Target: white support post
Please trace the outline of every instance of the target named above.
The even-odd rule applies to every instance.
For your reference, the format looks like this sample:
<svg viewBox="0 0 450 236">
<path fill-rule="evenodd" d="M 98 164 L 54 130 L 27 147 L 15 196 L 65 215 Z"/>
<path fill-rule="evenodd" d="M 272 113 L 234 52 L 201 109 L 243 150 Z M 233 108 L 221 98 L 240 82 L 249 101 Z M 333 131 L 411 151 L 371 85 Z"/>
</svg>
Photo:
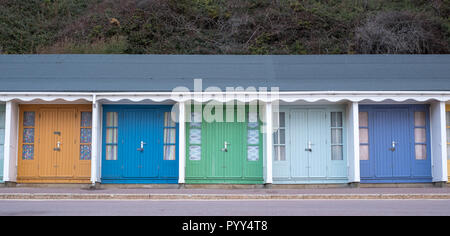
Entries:
<svg viewBox="0 0 450 236">
<path fill-rule="evenodd" d="M 6 104 L 5 117 L 5 129 L 4 152 L 4 172 L 3 181 L 7 183 L 10 182 L 17 182 L 17 170 L 18 136 L 18 123 L 19 117 L 18 104 L 9 100 Z"/>
<path fill-rule="evenodd" d="M 272 166 L 273 162 L 273 137 L 272 133 L 273 129 L 273 119 L 272 104 L 273 103 L 270 102 L 266 103 L 266 116 L 265 114 L 266 122 L 266 151 L 267 149 L 266 158 L 266 178 L 265 183 L 268 184 L 272 184 L 273 182 L 273 170 Z"/>
<path fill-rule="evenodd" d="M 93 185 L 100 182 L 100 172 L 101 150 L 101 141 L 100 143 L 101 137 L 101 105 L 96 101 L 95 100 L 95 95 L 94 98 L 92 109 L 92 142 L 91 151 L 92 149 L 91 155 L 92 153 L 91 160 L 91 181 Z"/>
<path fill-rule="evenodd" d="M 180 102 L 179 105 L 179 178 L 178 183 L 180 184 L 184 184 L 185 182 L 185 171 L 186 151 L 186 130 L 185 126 L 186 122 L 185 121 L 186 119 L 185 102 Z"/>
<path fill-rule="evenodd" d="M 348 179 L 349 183 L 360 183 L 360 168 L 359 145 L 359 107 L 357 102 L 353 102 L 348 104 L 347 109 L 347 119 L 348 131 L 347 140 L 348 146 L 347 150 L 348 166 Z"/>
<path fill-rule="evenodd" d="M 448 180 L 447 160 L 446 135 L 446 115 L 445 102 L 438 102 L 431 104 L 431 113 L 430 111 L 431 119 L 431 152 L 432 170 L 433 182 L 447 182 Z"/>
</svg>

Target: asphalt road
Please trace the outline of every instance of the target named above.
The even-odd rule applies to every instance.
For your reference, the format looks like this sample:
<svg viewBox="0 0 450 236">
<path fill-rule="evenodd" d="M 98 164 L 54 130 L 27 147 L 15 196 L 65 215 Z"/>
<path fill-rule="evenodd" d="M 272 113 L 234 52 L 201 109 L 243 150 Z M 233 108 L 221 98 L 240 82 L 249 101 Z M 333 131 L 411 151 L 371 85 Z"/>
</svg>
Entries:
<svg viewBox="0 0 450 236">
<path fill-rule="evenodd" d="M 163 216 L 170 216 L 174 215 L 181 216 L 253 216 L 295 216 L 310 215 L 314 216 L 329 215 L 335 216 L 348 215 L 379 215 L 383 216 L 400 215 L 439 215 L 450 216 L 450 200 L 290 200 L 286 201 L 276 200 L 242 201 L 148 201 L 91 201 L 83 200 L 79 201 L 65 200 L 52 201 L 14 200 L 0 200 L 0 216 L 15 216 L 20 215 L 43 216 L 79 215 L 86 216 L 104 215 L 109 216 L 119 215 L 128 216 L 154 215 Z"/>
</svg>

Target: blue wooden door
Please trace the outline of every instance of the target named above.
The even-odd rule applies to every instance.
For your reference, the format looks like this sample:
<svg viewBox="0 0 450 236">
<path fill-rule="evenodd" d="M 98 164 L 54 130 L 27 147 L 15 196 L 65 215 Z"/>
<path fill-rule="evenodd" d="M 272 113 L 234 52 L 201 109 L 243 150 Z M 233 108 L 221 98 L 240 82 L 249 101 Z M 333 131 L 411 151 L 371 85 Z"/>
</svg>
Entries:
<svg viewBox="0 0 450 236">
<path fill-rule="evenodd" d="M 176 135 L 178 127 L 170 118 L 170 111 L 171 107 L 167 106 L 104 106 L 103 132 L 104 140 L 103 146 L 102 179 L 104 183 L 178 183 L 178 173 L 177 146 L 178 140 Z"/>
<path fill-rule="evenodd" d="M 374 183 L 431 182 L 431 160 L 429 146 L 429 126 L 428 109 L 426 105 L 405 105 L 397 106 L 391 105 L 374 106 L 362 105 L 360 109 L 360 148 L 363 152 L 360 152 L 361 182 Z M 423 122 L 423 125 L 414 125 Z M 424 152 L 420 151 L 423 146 Z M 422 115 L 422 119 L 417 120 Z"/>
<path fill-rule="evenodd" d="M 374 111 L 374 120 L 376 129 L 373 130 L 375 138 L 372 149 L 375 165 L 375 177 L 382 178 L 390 178 L 393 176 L 392 163 L 392 159 L 393 153 L 388 149 L 391 147 L 392 137 L 392 124 L 393 112 L 384 110 Z"/>
<path fill-rule="evenodd" d="M 123 121 L 124 125 L 122 129 L 119 128 L 119 133 L 123 133 L 123 148 L 121 149 L 121 153 L 124 158 L 123 161 L 125 169 L 124 173 L 124 177 L 140 178 L 143 177 L 154 178 L 158 176 L 158 170 L 163 163 L 160 158 L 163 150 L 162 141 L 163 121 L 161 111 L 147 109 L 145 110 L 127 110 L 123 112 Z"/>
</svg>

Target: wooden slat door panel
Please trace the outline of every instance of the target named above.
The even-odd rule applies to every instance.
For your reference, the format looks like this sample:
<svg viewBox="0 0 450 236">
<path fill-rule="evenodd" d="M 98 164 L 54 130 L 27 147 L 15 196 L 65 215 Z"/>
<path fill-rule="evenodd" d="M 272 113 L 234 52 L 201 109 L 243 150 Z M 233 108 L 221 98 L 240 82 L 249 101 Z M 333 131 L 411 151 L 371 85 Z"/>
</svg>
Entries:
<svg viewBox="0 0 450 236">
<path fill-rule="evenodd" d="M 61 134 L 55 136 L 60 143 L 60 151 L 56 151 L 57 177 L 73 177 L 75 170 L 75 162 L 78 158 L 79 148 L 79 126 L 76 118 L 77 114 L 76 109 L 70 108 L 65 109 L 58 109 L 58 124 L 57 131 Z"/>
<path fill-rule="evenodd" d="M 259 130 L 254 127 L 248 128 L 247 119 L 242 120 L 237 118 L 237 114 L 246 114 L 247 110 L 239 110 L 239 108 L 234 111 L 234 119 L 232 122 L 229 117 L 223 122 L 208 122 L 204 119 L 201 125 L 201 158 L 199 161 L 195 155 L 194 160 L 190 160 L 190 149 L 198 150 L 199 144 L 189 144 L 190 136 L 190 129 L 199 129 L 194 127 L 190 127 L 191 124 L 187 123 L 187 133 L 186 177 L 187 183 L 254 183 L 261 182 L 263 177 L 262 156 L 262 136 L 259 132 L 259 145 L 255 144 L 248 144 L 248 129 Z M 252 155 L 252 160 L 248 160 L 248 145 L 253 146 L 258 148 L 251 148 L 250 153 L 254 154 L 255 150 L 259 150 L 259 158 L 255 159 Z M 224 147 L 225 142 L 229 143 L 227 152 L 221 151 Z M 225 118 L 228 112 L 223 112 Z"/>
<path fill-rule="evenodd" d="M 141 161 L 141 169 L 140 177 L 149 177 L 154 178 L 159 176 L 159 171 L 161 167 L 163 155 L 163 146 L 162 142 L 163 138 L 162 136 L 163 132 L 163 117 L 161 113 L 156 110 L 146 110 L 141 112 L 141 116 L 142 115 L 139 127 L 141 131 L 141 136 L 143 141 L 145 142 L 143 154 Z"/>
<path fill-rule="evenodd" d="M 398 109 L 392 113 L 392 141 L 396 141 L 396 146 L 395 151 L 392 152 L 392 161 L 393 177 L 411 177 L 412 173 L 411 166 L 412 168 L 412 160 L 415 158 L 410 154 L 412 154 L 411 149 L 410 137 L 412 137 L 410 132 L 409 117 L 409 113 L 408 109 Z"/>
<path fill-rule="evenodd" d="M 18 169 L 18 182 L 29 183 L 84 183 L 89 181 L 90 173 L 90 160 L 80 160 L 80 114 L 81 110 L 91 112 L 91 105 L 20 105 L 19 109 L 20 113 L 19 120 L 20 124 L 19 128 Z M 34 156 L 25 160 L 22 156 L 24 141 L 24 112 L 35 112 L 35 123 L 34 127 L 26 126 L 29 128 L 34 128 Z M 60 151 L 56 150 L 58 141 L 60 142 Z M 80 163 L 84 163 L 81 170 Z"/>
<path fill-rule="evenodd" d="M 388 110 L 382 110 L 378 111 L 374 111 L 373 116 L 373 120 L 374 124 L 373 126 L 374 138 L 371 150 L 373 154 L 374 161 L 375 167 L 375 177 L 382 178 L 389 178 L 393 176 L 393 164 L 392 160 L 393 156 L 392 151 L 388 150 L 391 148 L 393 135 L 392 132 L 393 115 L 392 111 Z"/>
<path fill-rule="evenodd" d="M 58 130 L 58 109 L 47 109 L 41 109 L 39 113 L 37 118 L 39 122 L 38 124 L 39 132 L 39 139 L 36 146 L 35 155 L 35 159 L 38 159 L 38 163 L 39 177 L 57 177 L 57 151 L 53 150 L 57 147 L 58 138 L 55 134 Z"/>
<path fill-rule="evenodd" d="M 223 143 L 224 141 L 222 135 L 224 134 L 223 131 L 226 127 L 223 126 L 222 123 L 216 122 L 209 123 L 207 122 L 202 122 L 204 123 L 202 131 L 202 138 L 203 136 L 207 137 L 204 143 L 202 139 L 202 159 L 205 158 L 207 171 L 206 172 L 207 177 L 212 178 L 221 178 L 225 177 L 224 166 L 224 154 L 221 150 L 223 147 Z"/>
<path fill-rule="evenodd" d="M 305 178 L 309 177 L 309 152 L 305 151 L 307 147 L 308 139 L 308 111 L 305 109 L 292 109 L 291 112 L 290 126 L 291 136 L 291 149 L 290 156 L 291 176 L 294 178 Z"/>
<path fill-rule="evenodd" d="M 328 140 L 327 136 L 328 132 L 328 126 L 326 120 L 326 114 L 325 110 L 311 109 L 308 113 L 308 134 L 309 140 L 312 144 L 312 151 L 308 153 L 309 155 L 309 177 L 318 178 L 323 178 L 327 176 L 327 161 L 330 157 L 329 150 L 330 149 L 327 145 Z"/>
<path fill-rule="evenodd" d="M 431 158 L 429 154 L 429 105 L 364 105 L 360 107 L 360 111 L 368 112 L 369 122 L 369 161 L 361 161 L 361 177 L 363 182 L 380 183 L 425 182 L 431 181 Z M 426 125 L 425 130 L 426 134 L 427 158 L 424 160 L 416 160 L 414 146 L 415 139 L 414 128 L 414 120 L 415 112 L 424 112 Z M 395 141 L 395 150 L 391 149 L 393 145 Z"/>
<path fill-rule="evenodd" d="M 247 144 L 246 135 L 246 122 L 223 122 L 222 125 L 222 134 L 218 137 L 222 137 L 222 146 L 225 142 L 229 143 L 227 152 L 223 152 L 224 176 L 228 178 L 243 178 L 243 165 L 247 161 L 246 142 Z"/>
<path fill-rule="evenodd" d="M 140 177 L 141 160 L 143 157 L 143 153 L 137 149 L 140 148 L 140 142 L 142 141 L 141 132 L 138 121 L 142 118 L 143 114 L 136 111 L 125 111 L 123 114 L 123 119 L 122 126 L 119 127 L 119 131 L 122 135 L 123 142 L 122 142 L 120 154 L 119 156 L 122 158 L 122 164 L 124 168 L 123 176 L 132 178 L 135 177 Z"/>
</svg>

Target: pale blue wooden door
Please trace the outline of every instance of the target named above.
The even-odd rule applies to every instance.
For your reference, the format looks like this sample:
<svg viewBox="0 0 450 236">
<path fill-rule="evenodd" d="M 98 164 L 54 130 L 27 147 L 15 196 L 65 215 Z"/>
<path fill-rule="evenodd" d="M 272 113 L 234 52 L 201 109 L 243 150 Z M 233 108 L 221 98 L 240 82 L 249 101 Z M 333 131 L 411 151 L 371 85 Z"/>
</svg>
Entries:
<svg viewBox="0 0 450 236">
<path fill-rule="evenodd" d="M 4 105 L 0 105 L 0 182 L 4 181 L 3 180 L 3 162 L 4 156 L 3 158 L 4 152 L 4 148 L 5 130 L 5 107 Z"/>
<path fill-rule="evenodd" d="M 291 144 L 291 153 L 290 157 L 291 163 L 291 172 L 293 178 L 323 178 L 327 176 L 327 162 L 329 155 L 328 146 L 327 144 L 328 140 L 327 136 L 328 132 L 328 128 L 325 110 L 317 109 L 296 109 L 291 111 L 291 128 L 290 132 Z"/>
<path fill-rule="evenodd" d="M 309 164 L 309 177 L 316 178 L 323 178 L 327 176 L 327 161 L 329 158 L 329 148 L 327 145 L 329 139 L 327 135 L 328 133 L 328 125 L 325 110 L 313 109 L 308 111 L 308 141 L 311 145 L 311 150 L 305 152 L 308 154 Z"/>
<path fill-rule="evenodd" d="M 274 150 L 273 175 L 275 183 L 341 183 L 346 181 L 347 175 L 347 163 L 344 144 L 345 136 L 344 113 L 342 107 L 332 107 L 290 108 L 286 107 L 280 109 L 280 113 L 279 118 L 281 123 L 286 124 L 280 126 L 274 136 Z M 281 151 L 286 149 L 286 155 Z"/>
<path fill-rule="evenodd" d="M 287 158 L 291 161 L 290 162 L 291 177 L 296 178 L 309 178 L 309 152 L 305 151 L 307 147 L 308 141 L 308 111 L 305 109 L 292 109 L 290 113 L 290 144 L 290 154 Z"/>
</svg>

